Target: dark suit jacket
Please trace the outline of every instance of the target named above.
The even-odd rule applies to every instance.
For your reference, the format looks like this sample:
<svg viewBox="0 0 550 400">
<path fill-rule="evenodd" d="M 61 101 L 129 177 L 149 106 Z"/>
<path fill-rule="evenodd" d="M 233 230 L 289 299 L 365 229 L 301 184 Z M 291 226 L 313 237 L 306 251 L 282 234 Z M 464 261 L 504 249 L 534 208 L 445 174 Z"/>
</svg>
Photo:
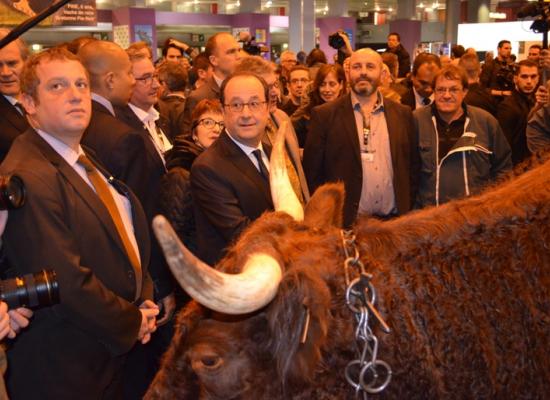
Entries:
<svg viewBox="0 0 550 400">
<path fill-rule="evenodd" d="M 303 163 L 310 190 L 314 192 L 319 186 L 327 182 L 344 181 L 346 196 L 344 207 L 344 224 L 349 227 L 356 219 L 363 181 L 360 149 L 350 93 L 336 100 L 314 108 L 312 113 L 310 127 L 305 146 Z M 384 98 L 384 112 L 389 134 L 393 171 L 393 183 L 398 214 L 404 214 L 412 208 L 418 185 L 419 166 L 418 141 L 410 108 Z"/>
<path fill-rule="evenodd" d="M 191 92 L 186 100 L 185 104 L 183 121 L 184 129 L 184 134 L 191 135 L 192 127 L 192 120 L 191 115 L 196 106 L 201 100 L 206 99 L 220 99 L 221 94 L 220 89 L 213 76 L 203 85 L 197 89 L 196 89 Z"/>
<path fill-rule="evenodd" d="M 56 271 L 60 294 L 60 304 L 36 311 L 29 328 L 20 333 L 8 353 L 10 367 L 7 379 L 10 394 L 13 398 L 70 399 L 97 399 L 102 397 L 120 367 L 124 356 L 136 342 L 142 316 L 137 306 L 142 300 L 133 303 L 136 289 L 134 272 L 113 222 L 106 208 L 90 186 L 34 130 L 30 129 L 16 140 L 1 167 L 1 173 L 16 173 L 24 180 L 27 196 L 26 204 L 20 209 L 10 211 L 9 219 L 4 235 L 5 252 L 12 269 L 7 275 L 22 275 L 50 268 Z M 142 298 L 152 298 L 152 285 L 146 269 L 149 257 L 149 241 L 144 213 L 136 198 L 121 182 L 116 181 L 112 184 L 128 196 L 132 204 L 134 230 L 140 253 L 143 275 Z"/>
<path fill-rule="evenodd" d="M 408 88 L 408 90 L 401 95 L 401 104 L 409 106 L 413 112 L 416 108 L 416 101 L 413 89 L 412 88 Z"/>
<path fill-rule="evenodd" d="M 138 197 L 142 203 L 146 215 L 149 223 L 150 234 L 152 238 L 151 249 L 151 261 L 149 267 L 150 272 L 153 279 L 155 290 L 155 297 L 160 300 L 172 291 L 173 287 L 171 275 L 159 245 L 155 237 L 152 228 L 152 221 L 155 216 L 160 213 L 159 203 L 160 183 L 162 178 L 166 172 L 164 164 L 158 152 L 148 131 L 130 107 L 115 107 L 115 112 L 118 119 L 127 125 L 143 139 L 143 150 L 139 155 L 142 165 L 142 172 L 141 181 L 146 182 L 147 187 L 145 192 L 140 193 Z"/>
<path fill-rule="evenodd" d="M 198 257 L 212 265 L 220 259 L 226 247 L 235 239 L 250 222 L 256 219 L 266 210 L 274 210 L 270 192 L 269 183 L 261 177 L 258 170 L 249 158 L 231 139 L 224 130 L 217 140 L 194 161 L 191 170 L 191 187 L 195 211 L 197 235 Z M 268 156 L 271 150 L 264 142 L 263 146 Z"/>
<path fill-rule="evenodd" d="M 5 158 L 14 139 L 26 130 L 28 129 L 29 125 L 25 117 L 19 113 L 15 107 L 2 95 L 0 93 L 0 162 Z"/>
</svg>

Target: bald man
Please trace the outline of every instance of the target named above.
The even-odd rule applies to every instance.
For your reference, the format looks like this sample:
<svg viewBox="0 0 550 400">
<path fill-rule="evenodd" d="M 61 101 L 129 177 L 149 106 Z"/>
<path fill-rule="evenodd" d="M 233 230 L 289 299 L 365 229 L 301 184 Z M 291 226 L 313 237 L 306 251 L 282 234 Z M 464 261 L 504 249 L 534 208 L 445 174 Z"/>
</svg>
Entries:
<svg viewBox="0 0 550 400">
<path fill-rule="evenodd" d="M 382 57 L 372 49 L 361 49 L 351 54 L 349 65 L 349 79 L 351 91 L 348 95 L 313 109 L 310 126 L 305 146 L 303 164 L 310 190 L 314 191 L 318 187 L 327 182 L 344 181 L 346 196 L 344 211 L 344 224 L 347 228 L 352 225 L 358 214 L 364 214 L 387 218 L 403 214 L 411 209 L 415 196 L 419 171 L 418 145 L 415 133 L 412 114 L 410 108 L 382 96 L 378 89 L 386 72 L 382 67 Z"/>
<path fill-rule="evenodd" d="M 82 47 L 79 51 L 78 55 L 90 75 L 90 81 L 92 101 L 92 115 L 90 123 L 84 134 L 82 143 L 93 150 L 96 156 L 113 176 L 127 184 L 137 196 L 143 207 L 151 229 L 152 218 L 158 213 L 158 194 L 155 190 L 165 170 L 159 158 L 155 145 L 145 129 L 138 129 L 125 123 L 122 116 L 117 115 L 117 111 L 126 108 L 132 95 L 136 81 L 133 74 L 132 64 L 126 52 L 115 43 L 104 41 L 94 41 Z M 151 258 L 149 270 L 154 283 L 154 295 L 157 302 L 169 301 L 173 288 L 171 277 L 157 243 L 151 230 Z"/>
</svg>

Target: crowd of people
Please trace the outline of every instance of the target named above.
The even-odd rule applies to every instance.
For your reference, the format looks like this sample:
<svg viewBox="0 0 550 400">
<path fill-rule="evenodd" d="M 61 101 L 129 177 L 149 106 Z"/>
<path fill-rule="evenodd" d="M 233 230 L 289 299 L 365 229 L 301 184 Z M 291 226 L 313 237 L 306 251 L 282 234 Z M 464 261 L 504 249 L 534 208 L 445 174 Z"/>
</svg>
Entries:
<svg viewBox="0 0 550 400">
<path fill-rule="evenodd" d="M 0 303 L 0 337 L 7 337 L 7 393 L 14 398 L 141 399 L 158 368 L 159 359 L 173 336 L 173 313 L 189 299 L 176 287 L 151 227 L 155 214 L 167 216 L 185 245 L 203 260 L 214 265 L 249 224 L 274 207 L 269 184 L 269 159 L 277 130 L 284 129 L 284 155 L 292 188 L 302 205 L 323 183 L 341 181 L 345 185 L 344 226 L 351 227 L 360 214 L 390 219 L 421 207 L 434 206 L 477 193 L 535 152 L 550 145 L 550 110 L 548 91 L 543 81 L 550 58 L 539 46 L 531 46 L 527 60 L 512 60 L 510 41 L 500 41 L 497 56 L 480 64 L 476 50 L 455 46 L 450 57 L 421 52 L 412 62 L 397 33 L 388 34 L 388 49 L 383 55 L 369 48 L 340 50 L 338 60 L 330 64 L 321 49 L 313 49 L 302 63 L 292 51 L 283 51 L 278 65 L 259 56 L 246 54 L 237 39 L 224 31 L 209 38 L 203 53 L 173 38 L 166 40 L 160 60 L 154 61 L 152 50 L 141 42 L 124 49 L 115 43 L 85 37 L 30 55 L 24 42 L 19 38 L 0 50 L 0 173 L 20 176 L 26 188 L 26 203 L 20 208 L 2 212 L 4 277 L 22 276 L 49 267 L 56 271 L 60 294 L 60 304 L 31 311 L 24 307 L 8 311 L 5 303 Z M 0 39 L 9 32 L 0 29 Z"/>
</svg>

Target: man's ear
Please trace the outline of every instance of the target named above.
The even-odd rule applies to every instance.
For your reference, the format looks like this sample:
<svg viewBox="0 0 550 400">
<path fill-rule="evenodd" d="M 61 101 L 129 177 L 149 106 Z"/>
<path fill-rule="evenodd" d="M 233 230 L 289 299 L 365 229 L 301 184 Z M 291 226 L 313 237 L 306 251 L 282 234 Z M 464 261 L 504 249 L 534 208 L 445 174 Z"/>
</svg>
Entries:
<svg viewBox="0 0 550 400">
<path fill-rule="evenodd" d="M 32 115 L 36 114 L 36 107 L 37 103 L 33 98 L 33 97 L 25 93 L 21 93 L 20 101 L 28 115 L 32 116 Z"/>
<path fill-rule="evenodd" d="M 114 88 L 115 82 L 115 76 L 114 72 L 110 71 L 105 74 L 104 79 L 105 85 L 107 89 L 111 90 Z"/>
<path fill-rule="evenodd" d="M 214 55 L 210 55 L 209 58 L 209 60 L 212 66 L 214 67 L 218 65 L 217 61 L 217 57 Z"/>
</svg>

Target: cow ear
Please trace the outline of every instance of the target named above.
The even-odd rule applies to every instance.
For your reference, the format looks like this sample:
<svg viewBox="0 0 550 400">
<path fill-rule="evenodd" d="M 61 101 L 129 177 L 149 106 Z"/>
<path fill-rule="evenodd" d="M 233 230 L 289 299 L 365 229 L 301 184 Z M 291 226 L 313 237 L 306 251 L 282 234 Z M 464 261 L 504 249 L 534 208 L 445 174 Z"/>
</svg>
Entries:
<svg viewBox="0 0 550 400">
<path fill-rule="evenodd" d="M 343 224 L 343 209 L 345 194 L 343 183 L 330 183 L 322 186 L 317 189 L 309 201 L 305 208 L 304 221 L 307 225 L 313 228 L 326 228 L 333 227 L 342 228 Z"/>
</svg>

